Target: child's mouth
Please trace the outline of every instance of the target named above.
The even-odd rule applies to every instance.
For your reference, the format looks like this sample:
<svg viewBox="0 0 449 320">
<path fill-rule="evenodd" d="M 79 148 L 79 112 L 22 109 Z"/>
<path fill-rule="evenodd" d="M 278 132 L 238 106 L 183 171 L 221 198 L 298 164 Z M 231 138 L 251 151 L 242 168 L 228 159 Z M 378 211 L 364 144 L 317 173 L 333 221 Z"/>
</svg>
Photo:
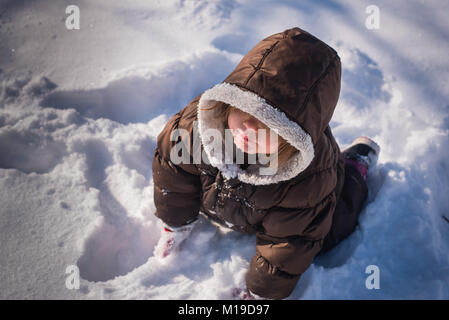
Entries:
<svg viewBox="0 0 449 320">
<path fill-rule="evenodd" d="M 252 140 L 247 136 L 245 136 L 241 135 L 243 136 L 238 136 L 239 140 L 246 144 L 249 144 L 251 140 L 252 143 Z"/>
</svg>

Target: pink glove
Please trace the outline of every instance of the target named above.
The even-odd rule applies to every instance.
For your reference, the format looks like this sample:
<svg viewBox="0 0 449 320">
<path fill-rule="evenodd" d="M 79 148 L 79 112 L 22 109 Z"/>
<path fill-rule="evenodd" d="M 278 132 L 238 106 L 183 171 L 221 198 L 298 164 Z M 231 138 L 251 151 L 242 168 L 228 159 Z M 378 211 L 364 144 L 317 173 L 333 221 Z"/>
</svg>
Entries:
<svg viewBox="0 0 449 320">
<path fill-rule="evenodd" d="M 164 223 L 164 225 L 161 237 L 154 249 L 154 256 L 160 258 L 165 258 L 175 250 L 179 245 L 181 243 L 189 236 L 193 228 L 197 221 L 197 220 L 189 224 L 179 227 L 173 227 L 169 226 Z"/>
<path fill-rule="evenodd" d="M 232 296 L 237 299 L 242 300 L 268 300 L 251 292 L 249 289 L 245 288 L 233 288 L 232 291 Z"/>
</svg>

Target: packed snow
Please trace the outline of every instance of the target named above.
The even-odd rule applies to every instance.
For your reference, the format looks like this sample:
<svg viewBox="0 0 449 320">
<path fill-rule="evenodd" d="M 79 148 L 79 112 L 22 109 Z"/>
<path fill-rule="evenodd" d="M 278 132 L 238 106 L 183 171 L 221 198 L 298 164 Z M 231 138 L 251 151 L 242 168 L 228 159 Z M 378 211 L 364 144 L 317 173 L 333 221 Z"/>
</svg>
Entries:
<svg viewBox="0 0 449 320">
<path fill-rule="evenodd" d="M 68 0 L 15 1 L 1 0 L 0 8 L 0 299 L 232 299 L 232 288 L 244 286 L 246 271 L 255 249 L 255 236 L 233 232 L 223 232 L 203 217 L 177 253 L 161 261 L 153 257 L 153 250 L 160 236 L 162 224 L 154 215 L 153 188 L 151 165 L 157 135 L 170 117 L 200 93 L 223 80 L 251 47 L 268 35 L 296 26 L 305 29 L 334 47 L 342 59 L 342 92 L 330 126 L 342 148 L 359 135 L 368 135 L 381 145 L 381 151 L 377 167 L 368 175 L 369 199 L 354 233 L 331 252 L 317 258 L 301 278 L 289 299 L 449 299 L 449 219 L 449 157 L 449 62 L 446 55 L 449 50 L 449 4 L 445 1 L 376 1 L 380 14 L 380 29 L 369 29 L 365 27 L 367 1 L 259 1 L 235 0 L 213 1 L 146 1 Z M 81 22 L 79 30 L 66 30 L 67 5 L 79 6 Z M 367 289 L 368 266 L 378 266 L 380 281 L 379 289 Z M 72 283 L 73 270 L 79 270 L 79 288 Z"/>
</svg>

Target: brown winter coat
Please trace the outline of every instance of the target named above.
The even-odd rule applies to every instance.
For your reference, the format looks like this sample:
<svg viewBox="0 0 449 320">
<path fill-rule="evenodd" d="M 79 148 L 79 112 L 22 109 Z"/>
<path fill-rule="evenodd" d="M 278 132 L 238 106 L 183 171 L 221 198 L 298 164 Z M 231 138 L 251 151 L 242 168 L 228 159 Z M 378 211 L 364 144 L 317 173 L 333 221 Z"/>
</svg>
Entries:
<svg viewBox="0 0 449 320">
<path fill-rule="evenodd" d="M 223 82 L 202 93 L 172 117 L 158 136 L 153 165 L 155 215 L 169 225 L 179 226 L 194 220 L 200 211 L 219 222 L 227 222 L 233 229 L 256 234 L 256 248 L 246 279 L 247 287 L 253 292 L 263 297 L 281 299 L 290 295 L 301 275 L 325 246 L 332 247 L 326 242 L 345 181 L 345 165 L 339 148 L 332 134 L 329 124 L 338 100 L 340 91 L 341 69 L 340 59 L 335 50 L 307 32 L 299 28 L 292 28 L 265 38 L 253 47 Z M 223 125 L 216 120 L 211 111 L 201 111 L 199 107 L 208 107 L 216 101 L 222 101 L 249 113 L 267 125 L 299 150 L 297 154 L 273 175 L 248 174 L 234 163 L 226 163 L 212 152 L 206 134 L 208 128 L 223 129 Z M 190 163 L 174 164 L 170 157 L 171 148 L 182 139 L 171 141 L 170 136 L 176 128 L 187 130 L 189 134 L 191 147 L 195 138 L 200 140 L 200 152 L 207 154 L 207 160 L 195 164 L 190 152 Z M 360 199 L 354 204 L 349 191 L 345 201 L 339 204 L 341 211 L 359 211 L 366 193 L 364 189 L 356 196 Z M 334 234 L 331 240 L 335 242 L 339 236 Z"/>
</svg>

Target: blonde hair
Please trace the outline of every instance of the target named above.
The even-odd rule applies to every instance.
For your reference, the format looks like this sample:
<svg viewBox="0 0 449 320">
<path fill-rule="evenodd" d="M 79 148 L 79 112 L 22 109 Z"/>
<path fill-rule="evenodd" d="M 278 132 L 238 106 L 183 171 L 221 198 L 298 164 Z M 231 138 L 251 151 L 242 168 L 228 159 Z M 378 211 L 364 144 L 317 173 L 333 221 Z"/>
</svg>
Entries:
<svg viewBox="0 0 449 320">
<path fill-rule="evenodd" d="M 278 167 L 280 167 L 297 152 L 300 152 L 282 137 L 278 135 L 280 141 L 277 152 L 278 154 Z M 212 107 L 208 108 L 199 108 L 202 110 L 212 110 L 218 108 L 216 112 L 216 117 L 223 122 L 225 128 L 228 128 L 228 117 L 232 110 L 239 109 L 224 102 L 217 101 Z"/>
</svg>

